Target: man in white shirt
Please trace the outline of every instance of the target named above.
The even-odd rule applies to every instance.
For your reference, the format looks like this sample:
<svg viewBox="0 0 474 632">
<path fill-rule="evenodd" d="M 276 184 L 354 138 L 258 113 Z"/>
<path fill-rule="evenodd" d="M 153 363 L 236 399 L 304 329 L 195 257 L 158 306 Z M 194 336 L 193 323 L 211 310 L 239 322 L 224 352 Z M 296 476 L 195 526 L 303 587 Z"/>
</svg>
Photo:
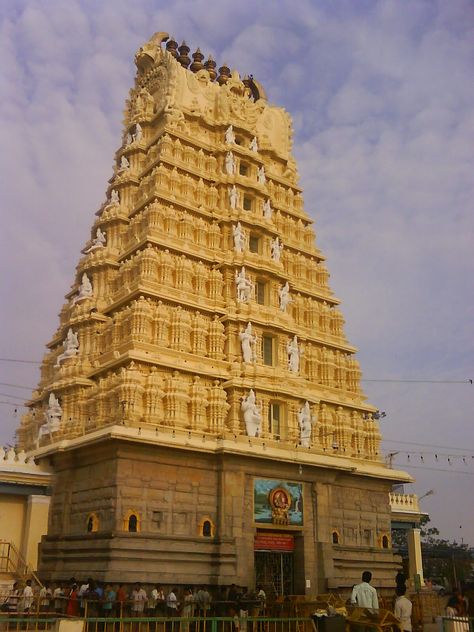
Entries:
<svg viewBox="0 0 474 632">
<path fill-rule="evenodd" d="M 32 580 L 27 580 L 24 588 L 22 597 L 23 603 L 23 610 L 25 613 L 29 613 L 31 607 L 32 607 L 34 599 L 34 595 L 32 587 Z"/>
<path fill-rule="evenodd" d="M 145 591 L 141 586 L 141 584 L 137 582 L 134 587 L 130 596 L 131 604 L 131 610 L 132 616 L 136 616 L 138 617 L 143 616 L 145 605 L 147 601 L 147 595 Z"/>
<path fill-rule="evenodd" d="M 178 603 L 174 588 L 172 588 L 166 598 L 167 616 L 170 617 L 178 617 Z"/>
<path fill-rule="evenodd" d="M 362 582 L 354 586 L 351 597 L 351 603 L 360 607 L 373 609 L 377 609 L 379 608 L 377 592 L 370 584 L 372 577 L 371 571 L 364 571 L 362 575 Z"/>
<path fill-rule="evenodd" d="M 401 625 L 401 629 L 405 632 L 412 632 L 411 613 L 412 615 L 412 603 L 409 599 L 405 597 L 406 587 L 402 586 L 398 586 L 396 589 L 397 598 L 395 603 L 394 612 L 395 616 L 400 620 Z"/>
</svg>

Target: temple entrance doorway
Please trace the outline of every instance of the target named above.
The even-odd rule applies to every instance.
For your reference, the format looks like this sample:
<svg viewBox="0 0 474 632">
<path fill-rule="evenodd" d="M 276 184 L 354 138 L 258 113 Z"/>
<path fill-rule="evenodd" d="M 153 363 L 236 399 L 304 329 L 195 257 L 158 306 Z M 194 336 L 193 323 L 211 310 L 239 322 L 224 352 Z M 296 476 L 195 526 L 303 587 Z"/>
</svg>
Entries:
<svg viewBox="0 0 474 632">
<path fill-rule="evenodd" d="M 255 536 L 254 555 L 254 561 L 256 585 L 262 585 L 269 599 L 294 594 L 294 539 L 293 535 L 271 532 L 259 533 Z"/>
</svg>

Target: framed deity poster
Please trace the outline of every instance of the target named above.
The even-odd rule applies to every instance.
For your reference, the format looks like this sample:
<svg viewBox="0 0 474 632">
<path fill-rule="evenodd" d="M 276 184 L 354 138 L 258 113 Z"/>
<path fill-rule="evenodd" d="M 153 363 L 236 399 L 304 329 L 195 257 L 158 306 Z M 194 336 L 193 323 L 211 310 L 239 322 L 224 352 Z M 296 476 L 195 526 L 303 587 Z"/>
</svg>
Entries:
<svg viewBox="0 0 474 632">
<path fill-rule="evenodd" d="M 268 479 L 254 478 L 254 522 L 258 524 L 263 524 L 285 526 L 303 526 L 303 507 L 302 484 L 298 483 L 273 479 Z"/>
</svg>

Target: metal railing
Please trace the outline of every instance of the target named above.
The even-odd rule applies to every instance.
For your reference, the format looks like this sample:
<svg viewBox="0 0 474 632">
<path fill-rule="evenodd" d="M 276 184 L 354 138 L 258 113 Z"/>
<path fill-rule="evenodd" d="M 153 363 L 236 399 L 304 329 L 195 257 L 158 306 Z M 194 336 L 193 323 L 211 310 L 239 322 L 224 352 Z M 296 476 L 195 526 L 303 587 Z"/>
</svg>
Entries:
<svg viewBox="0 0 474 632">
<path fill-rule="evenodd" d="M 83 632 L 313 632 L 314 628 L 311 618 L 303 617 L 280 618 L 262 617 L 251 617 L 246 615 L 244 610 L 232 617 L 158 617 L 154 618 L 142 617 L 95 617 L 77 618 L 64 616 L 59 617 L 55 614 L 25 615 L 14 615 L 10 613 L 0 613 L 0 631 L 5 632 L 50 632 L 61 629 L 56 623 L 63 620 L 69 621 L 82 622 Z"/>
<path fill-rule="evenodd" d="M 18 579 L 23 579 L 30 576 L 41 587 L 42 583 L 34 572 L 29 566 L 26 560 L 17 548 L 12 542 L 4 540 L 0 540 L 0 572 L 13 574 Z"/>
<path fill-rule="evenodd" d="M 445 617 L 441 617 L 442 627 L 442 632 L 474 632 L 474 618 L 466 616 L 452 617 Z"/>
</svg>

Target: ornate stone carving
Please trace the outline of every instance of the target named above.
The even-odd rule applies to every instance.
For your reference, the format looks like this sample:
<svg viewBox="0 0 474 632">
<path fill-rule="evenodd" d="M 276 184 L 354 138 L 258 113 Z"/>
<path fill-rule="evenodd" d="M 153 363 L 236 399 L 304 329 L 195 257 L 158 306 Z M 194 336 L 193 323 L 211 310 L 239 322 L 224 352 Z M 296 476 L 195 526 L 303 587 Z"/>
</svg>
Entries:
<svg viewBox="0 0 474 632">
<path fill-rule="evenodd" d="M 281 257 L 284 247 L 283 243 L 281 243 L 278 236 L 271 240 L 271 256 L 274 262 L 280 262 Z"/>
<path fill-rule="evenodd" d="M 239 197 L 237 189 L 235 185 L 231 186 L 228 191 L 229 195 L 229 200 L 230 206 L 232 210 L 236 210 L 237 209 L 238 201 Z"/>
<path fill-rule="evenodd" d="M 233 126 L 231 125 L 226 129 L 225 136 L 225 143 L 228 144 L 234 144 L 236 139 L 235 140 L 235 135 L 233 131 Z"/>
<path fill-rule="evenodd" d="M 288 370 L 293 373 L 298 373 L 300 365 L 300 358 L 301 352 L 298 344 L 298 340 L 297 335 L 293 335 L 295 336 L 287 343 L 288 363 Z"/>
<path fill-rule="evenodd" d="M 79 344 L 78 337 L 77 333 L 73 332 L 72 328 L 69 328 L 64 344 L 64 349 L 63 353 L 58 356 L 56 362 L 55 367 L 59 367 L 62 362 L 67 359 L 74 357 L 78 354 L 79 348 Z"/>
<path fill-rule="evenodd" d="M 242 397 L 241 408 L 244 419 L 247 435 L 250 437 L 258 437 L 261 431 L 262 415 L 261 408 L 256 403 L 256 398 L 253 389 L 251 389 L 246 397 Z"/>
<path fill-rule="evenodd" d="M 96 250 L 104 247 L 106 243 L 106 233 L 102 231 L 100 227 L 97 227 L 96 235 L 91 244 L 90 247 L 85 250 L 84 253 L 87 254 Z"/>
<path fill-rule="evenodd" d="M 52 434 L 56 432 L 60 429 L 62 416 L 63 412 L 59 402 L 54 393 L 50 393 L 48 403 L 48 407 L 45 413 L 45 423 L 40 426 L 37 438 L 37 448 L 42 437 L 47 435 L 52 439 Z"/>
<path fill-rule="evenodd" d="M 303 447 L 309 448 L 311 444 L 311 437 L 313 420 L 311 412 L 310 405 L 308 401 L 306 401 L 302 408 L 299 409 L 298 414 L 298 421 L 300 432 L 300 442 Z"/>
<path fill-rule="evenodd" d="M 246 244 L 246 237 L 243 229 L 240 222 L 238 222 L 237 225 L 233 225 L 232 228 L 234 247 L 235 252 L 241 253 L 245 250 Z"/>
<path fill-rule="evenodd" d="M 226 155 L 225 160 L 225 170 L 228 175 L 234 175 L 236 172 L 236 162 L 233 154 L 230 150 Z"/>
<path fill-rule="evenodd" d="M 290 294 L 290 289 L 288 280 L 284 285 L 280 287 L 279 292 L 279 303 L 280 311 L 285 312 L 288 306 L 292 301 Z"/>
<path fill-rule="evenodd" d="M 248 302 L 252 296 L 253 288 L 253 283 L 246 275 L 245 267 L 242 267 L 240 271 L 236 271 L 235 275 L 235 279 L 237 298 L 237 302 Z"/>
<path fill-rule="evenodd" d="M 249 322 L 244 330 L 239 333 L 239 337 L 241 345 L 243 360 L 246 363 L 254 363 L 256 360 L 256 346 L 257 338 L 255 334 L 253 334 L 251 321 Z"/>
</svg>

